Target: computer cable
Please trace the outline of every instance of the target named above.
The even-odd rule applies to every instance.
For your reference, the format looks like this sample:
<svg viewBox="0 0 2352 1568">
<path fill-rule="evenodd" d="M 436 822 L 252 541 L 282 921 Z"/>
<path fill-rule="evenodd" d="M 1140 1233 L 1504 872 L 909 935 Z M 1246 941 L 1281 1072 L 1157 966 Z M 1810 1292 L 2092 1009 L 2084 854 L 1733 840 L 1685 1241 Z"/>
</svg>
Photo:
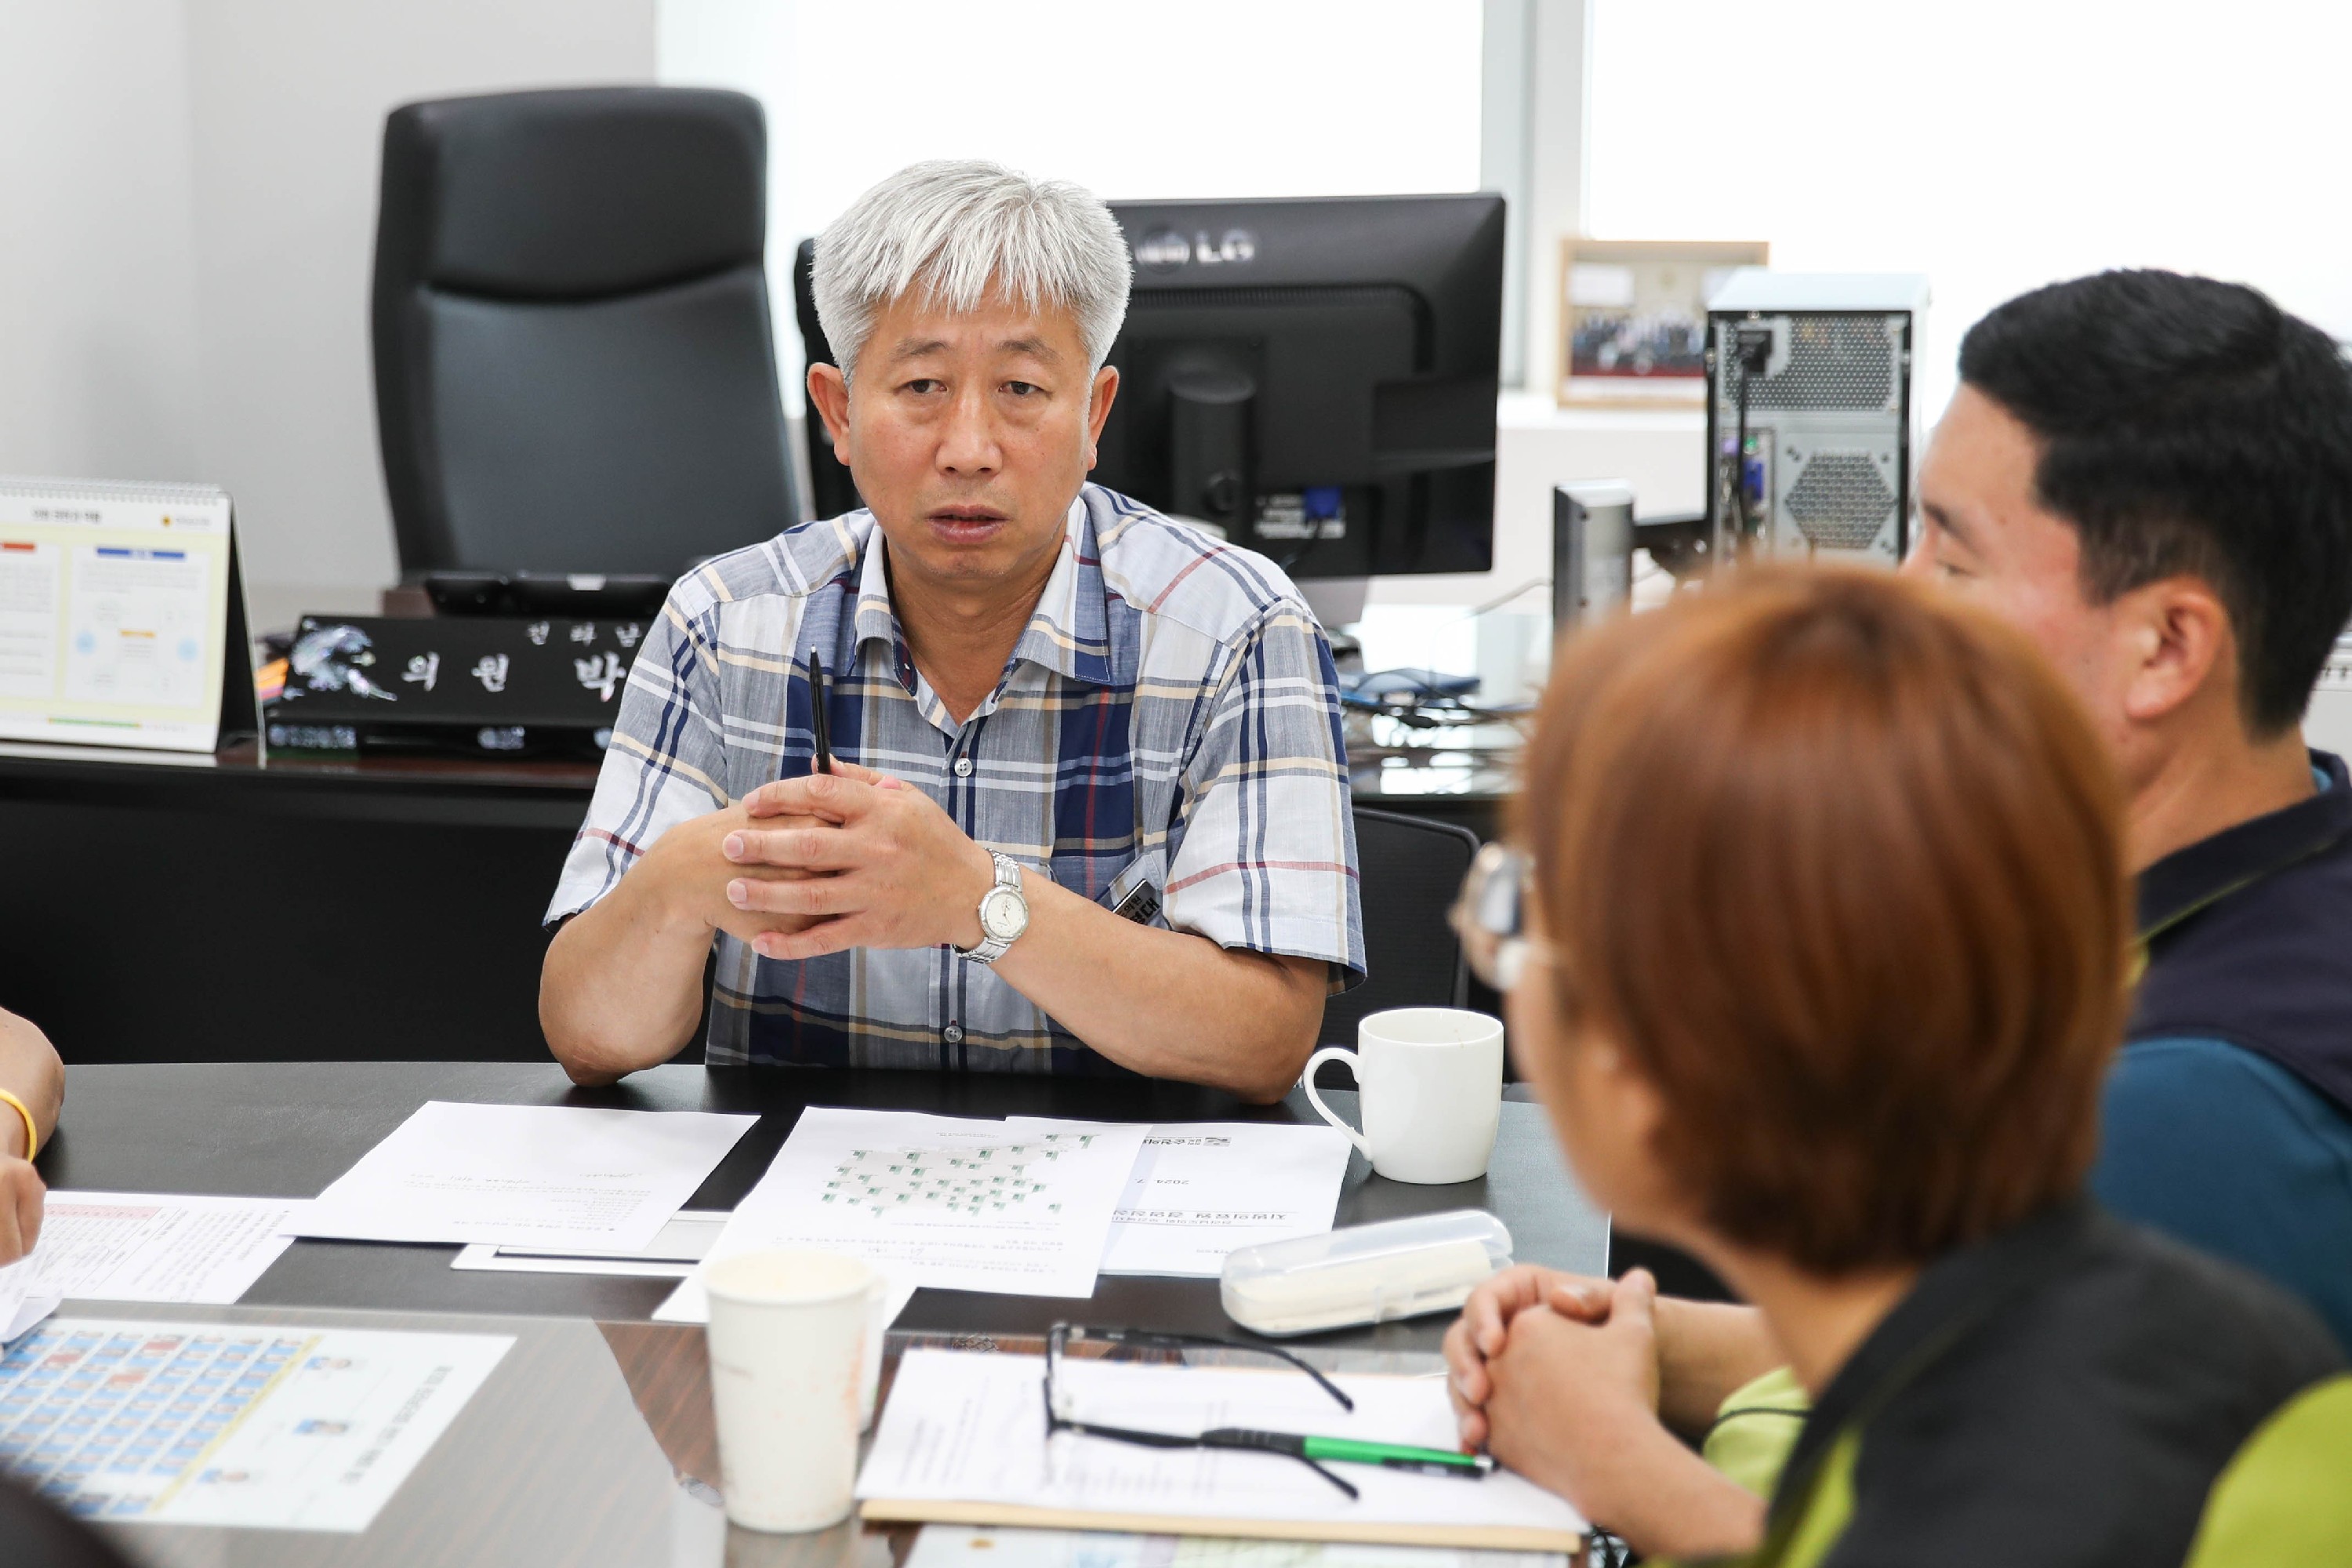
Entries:
<svg viewBox="0 0 2352 1568">
<path fill-rule="evenodd" d="M 1735 504 L 1742 539 L 1753 539 L 1758 531 L 1758 521 L 1750 498 L 1748 482 L 1749 378 L 1762 375 L 1769 369 L 1774 337 L 1770 325 L 1760 322 L 1742 323 L 1734 329 L 1734 393 L 1736 406 L 1737 437 L 1733 457 Z"/>
</svg>

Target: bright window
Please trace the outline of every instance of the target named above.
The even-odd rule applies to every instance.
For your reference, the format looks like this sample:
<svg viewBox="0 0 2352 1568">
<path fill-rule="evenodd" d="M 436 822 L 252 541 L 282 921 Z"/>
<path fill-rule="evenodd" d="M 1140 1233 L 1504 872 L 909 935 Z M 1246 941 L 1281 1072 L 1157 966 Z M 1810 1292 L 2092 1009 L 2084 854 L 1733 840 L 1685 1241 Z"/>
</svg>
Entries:
<svg viewBox="0 0 2352 1568">
<path fill-rule="evenodd" d="M 2352 216 L 2330 176 L 2347 140 L 2342 121 L 2343 62 L 2352 51 L 2352 9 L 2293 0 L 2147 0 L 2129 5 L 2068 0 L 1977 0 L 1966 5 L 1904 5 L 1858 0 L 1594 0 L 1588 222 L 1604 237 L 1769 239 L 1778 269 L 1927 272 L 1935 292 L 1918 393 L 1931 419 L 1949 395 L 1959 332 L 1997 302 L 2039 284 L 2116 266 L 2158 266 L 2247 281 L 2339 336 L 2352 336 Z"/>
<path fill-rule="evenodd" d="M 1109 199 L 1385 194 L 1474 190 L 1479 185 L 1481 5 L 1478 0 L 1190 0 L 1177 7 L 1110 0 L 894 0 L 888 4 L 794 4 L 790 0 L 662 0 L 661 74 L 665 81 L 738 86 L 762 99 L 770 123 L 772 275 L 783 281 L 790 251 L 877 180 L 919 158 L 985 156 L 1036 175 L 1075 179 Z M 789 388 L 797 383 L 798 335 L 786 323 L 779 332 Z"/>
</svg>

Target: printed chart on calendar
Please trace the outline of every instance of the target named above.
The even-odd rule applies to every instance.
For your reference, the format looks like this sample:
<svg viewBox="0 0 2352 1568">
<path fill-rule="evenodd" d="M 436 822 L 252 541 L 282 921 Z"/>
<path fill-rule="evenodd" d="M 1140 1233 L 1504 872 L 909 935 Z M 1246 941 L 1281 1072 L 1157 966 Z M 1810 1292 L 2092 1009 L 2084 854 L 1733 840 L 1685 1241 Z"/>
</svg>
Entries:
<svg viewBox="0 0 2352 1568">
<path fill-rule="evenodd" d="M 0 737 L 210 751 L 216 738 L 225 664 L 230 570 L 230 507 L 226 494 L 205 489 L 0 479 Z"/>
<path fill-rule="evenodd" d="M 84 544 L 73 550 L 62 689 L 68 701 L 184 709 L 201 704 L 206 695 L 205 644 L 209 563 L 203 555 L 180 547 Z"/>
</svg>

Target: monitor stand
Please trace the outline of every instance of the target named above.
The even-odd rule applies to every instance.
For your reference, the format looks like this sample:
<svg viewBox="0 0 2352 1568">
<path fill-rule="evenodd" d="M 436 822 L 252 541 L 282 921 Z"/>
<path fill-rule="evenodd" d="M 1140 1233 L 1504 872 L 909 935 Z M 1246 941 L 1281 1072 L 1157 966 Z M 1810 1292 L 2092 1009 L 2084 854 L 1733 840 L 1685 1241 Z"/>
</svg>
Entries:
<svg viewBox="0 0 2352 1568">
<path fill-rule="evenodd" d="M 1367 603 L 1370 578 L 1365 577 L 1311 580 L 1297 584 L 1308 605 L 1327 632 L 1361 621 Z"/>
</svg>

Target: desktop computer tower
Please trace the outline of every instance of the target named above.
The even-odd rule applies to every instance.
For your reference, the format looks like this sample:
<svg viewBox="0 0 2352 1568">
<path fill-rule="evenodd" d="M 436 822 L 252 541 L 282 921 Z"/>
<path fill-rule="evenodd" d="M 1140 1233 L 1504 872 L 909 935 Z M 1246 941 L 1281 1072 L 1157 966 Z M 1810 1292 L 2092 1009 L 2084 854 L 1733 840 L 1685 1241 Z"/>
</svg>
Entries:
<svg viewBox="0 0 2352 1568">
<path fill-rule="evenodd" d="M 1915 275 L 1802 275 L 1744 268 L 1708 302 L 1706 522 L 1712 560 L 1720 563 L 1753 558 L 1840 560 L 1894 566 L 1909 549 L 1914 463 L 1913 356 L 1927 301 L 1927 280 Z"/>
</svg>

